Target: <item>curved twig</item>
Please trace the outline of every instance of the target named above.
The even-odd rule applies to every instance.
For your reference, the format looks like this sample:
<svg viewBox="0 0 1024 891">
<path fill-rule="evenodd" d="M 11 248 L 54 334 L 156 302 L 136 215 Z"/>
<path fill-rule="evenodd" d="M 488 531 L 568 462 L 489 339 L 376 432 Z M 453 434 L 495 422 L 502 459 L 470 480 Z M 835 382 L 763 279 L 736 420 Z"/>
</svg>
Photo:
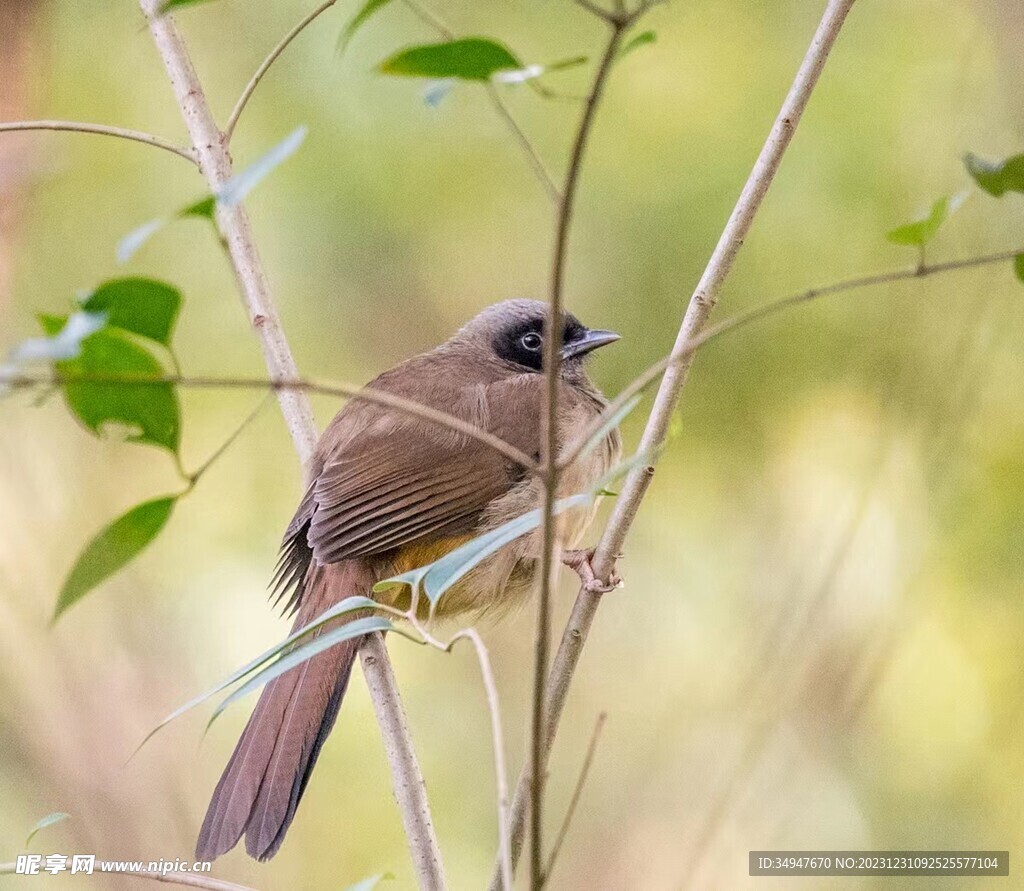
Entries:
<svg viewBox="0 0 1024 891">
<path fill-rule="evenodd" d="M 243 90 L 232 111 L 224 128 L 224 136 L 226 143 L 230 141 L 239 119 L 253 93 L 268 70 L 294 39 L 309 25 L 324 12 L 336 4 L 337 0 L 326 0 L 302 18 L 275 46 L 259 66 Z"/>
<path fill-rule="evenodd" d="M 919 265 L 878 273 L 863 275 L 808 289 L 749 309 L 709 327 L 688 341 L 672 355 L 662 357 L 629 383 L 587 427 L 560 461 L 560 466 L 564 468 L 577 459 L 589 440 L 594 436 L 601 426 L 633 397 L 644 390 L 667 370 L 689 359 L 697 349 L 719 336 L 736 330 L 794 307 L 828 296 L 905 280 L 921 279 L 945 272 L 958 271 L 1009 261 L 1024 254 L 1024 246 L 1016 250 L 1003 251 L 931 264 Z"/>
<path fill-rule="evenodd" d="M 83 122 L 55 120 L 34 120 L 30 121 L 0 122 L 0 132 L 37 131 L 63 131 L 108 136 L 144 144 L 159 148 L 183 158 L 194 164 L 198 164 L 196 154 L 192 148 L 183 147 L 150 133 L 119 127 Z"/>
<path fill-rule="evenodd" d="M 145 870 L 123 869 L 105 869 L 99 865 L 93 865 L 94 873 L 123 875 L 147 879 L 159 882 L 204 889 L 208 891 L 254 891 L 249 887 L 226 881 L 188 873 L 162 873 Z M 7 874 L 15 874 L 16 863 L 5 863 L 0 865 L 0 875 Z"/>
<path fill-rule="evenodd" d="M 119 384 L 132 385 L 172 385 L 190 388 L 217 389 L 268 389 L 272 391 L 291 391 L 344 397 L 385 406 L 470 437 L 492 448 L 532 473 L 540 472 L 534 460 L 499 437 L 486 431 L 467 421 L 417 402 L 383 391 L 343 383 L 323 382 L 308 379 L 274 380 L 251 378 L 216 377 L 173 374 L 145 376 L 110 374 L 62 374 L 30 375 L 18 373 L 9 375 L 0 374 L 0 384 L 16 389 L 37 386 L 60 386 L 70 383 Z"/>
</svg>

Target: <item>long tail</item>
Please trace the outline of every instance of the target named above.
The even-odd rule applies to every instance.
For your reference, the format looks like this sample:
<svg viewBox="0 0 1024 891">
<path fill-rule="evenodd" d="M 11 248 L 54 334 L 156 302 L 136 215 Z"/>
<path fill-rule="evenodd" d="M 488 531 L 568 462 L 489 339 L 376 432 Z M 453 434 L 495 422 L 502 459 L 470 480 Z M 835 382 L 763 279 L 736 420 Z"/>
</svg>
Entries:
<svg viewBox="0 0 1024 891">
<path fill-rule="evenodd" d="M 197 842 L 196 860 L 212 860 L 236 846 L 244 832 L 248 855 L 262 861 L 271 858 L 281 846 L 322 747 L 337 718 L 358 649 L 359 640 L 342 642 L 280 676 L 266 686 L 215 790 Z M 294 628 L 302 627 L 343 597 L 366 593 L 374 582 L 356 561 L 313 569 L 306 582 Z"/>
</svg>

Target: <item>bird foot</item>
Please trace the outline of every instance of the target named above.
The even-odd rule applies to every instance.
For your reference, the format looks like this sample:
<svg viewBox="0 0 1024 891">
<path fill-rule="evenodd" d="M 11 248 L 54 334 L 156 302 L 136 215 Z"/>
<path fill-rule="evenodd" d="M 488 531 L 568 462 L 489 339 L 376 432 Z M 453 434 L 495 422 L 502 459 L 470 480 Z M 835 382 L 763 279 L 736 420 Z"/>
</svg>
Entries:
<svg viewBox="0 0 1024 891">
<path fill-rule="evenodd" d="M 622 578 L 613 570 L 606 582 L 596 576 L 591 562 L 594 554 L 594 548 L 587 549 L 573 549 L 563 551 L 561 557 L 562 563 L 576 572 L 580 579 L 585 590 L 593 594 L 603 594 L 624 586 Z"/>
</svg>

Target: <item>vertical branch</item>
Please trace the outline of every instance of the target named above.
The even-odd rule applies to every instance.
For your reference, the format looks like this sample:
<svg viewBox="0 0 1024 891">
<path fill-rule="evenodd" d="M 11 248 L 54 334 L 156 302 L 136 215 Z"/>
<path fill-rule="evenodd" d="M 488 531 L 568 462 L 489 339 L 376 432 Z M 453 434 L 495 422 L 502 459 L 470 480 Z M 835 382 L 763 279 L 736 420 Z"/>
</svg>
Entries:
<svg viewBox="0 0 1024 891">
<path fill-rule="evenodd" d="M 558 408 L 558 392 L 561 358 L 564 278 L 569 235 L 582 163 L 596 113 L 623 34 L 633 21 L 631 17 L 608 19 L 611 32 L 586 101 L 570 157 L 564 186 L 558 206 L 551 278 L 551 288 L 544 346 L 544 364 L 546 376 L 545 406 L 542 415 L 541 455 L 544 468 L 544 484 L 541 531 L 542 546 L 535 646 L 534 682 L 532 704 L 530 767 L 530 887 L 538 890 L 544 882 L 543 826 L 544 764 L 548 731 L 545 713 L 545 696 L 550 643 L 550 599 L 555 569 L 556 525 L 553 511 L 557 493 L 559 471 L 557 466 Z"/>
<path fill-rule="evenodd" d="M 420 887 L 432 891 L 446 887 L 441 859 L 422 776 L 411 741 L 390 662 L 382 637 L 373 634 L 360 649 L 362 664 L 384 739 L 395 793 Z M 160 54 L 196 154 L 200 169 L 214 194 L 232 176 L 232 164 L 225 136 L 216 123 L 182 38 L 171 16 L 158 14 L 159 0 L 139 0 L 153 39 Z M 297 368 L 285 336 L 254 239 L 248 216 L 242 203 L 228 208 L 218 204 L 217 221 L 251 322 L 260 339 L 268 372 L 274 381 L 298 379 Z M 318 436 L 308 396 L 301 390 L 278 388 L 277 393 L 280 406 L 301 461 L 305 464 L 314 450 Z"/>
<path fill-rule="evenodd" d="M 828 0 L 824 14 L 771 130 L 705 270 L 687 306 L 667 370 L 661 383 L 638 450 L 654 454 L 664 440 L 692 361 L 692 342 L 699 337 L 718 299 L 718 295 L 776 173 L 845 20 L 855 0 Z M 541 756 L 532 760 L 530 770 L 520 776 L 512 806 L 512 842 L 514 863 L 521 852 L 527 803 L 531 798 L 533 774 L 542 773 L 566 699 L 569 686 L 601 598 L 581 588 L 552 666 L 542 711 L 546 714 L 546 731 L 542 736 Z M 608 578 L 652 478 L 653 467 L 647 465 L 632 472 L 626 480 L 592 562 L 597 577 Z M 492 878 L 491 889 L 498 887 Z"/>
</svg>

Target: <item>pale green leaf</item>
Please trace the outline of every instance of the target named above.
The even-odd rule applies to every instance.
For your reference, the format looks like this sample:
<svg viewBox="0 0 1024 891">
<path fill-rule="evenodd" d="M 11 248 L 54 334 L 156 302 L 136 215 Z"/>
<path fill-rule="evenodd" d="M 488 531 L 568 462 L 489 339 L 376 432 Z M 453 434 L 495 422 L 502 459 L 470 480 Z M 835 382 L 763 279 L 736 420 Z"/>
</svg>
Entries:
<svg viewBox="0 0 1024 891">
<path fill-rule="evenodd" d="M 60 812 L 55 812 L 44 817 L 38 821 L 28 835 L 25 841 L 25 847 L 27 848 L 37 833 L 46 828 L 70 818 L 71 814 Z"/>
<path fill-rule="evenodd" d="M 149 732 L 136 749 L 136 752 L 160 730 L 171 722 L 229 687 L 265 664 L 299 640 L 306 637 L 319 627 L 341 615 L 364 609 L 372 609 L 378 606 L 372 599 L 361 596 L 354 596 L 344 599 L 320 615 L 315 620 L 292 633 L 282 641 L 262 653 L 210 689 L 190 700 L 163 719 L 154 729 Z"/>
<path fill-rule="evenodd" d="M 396 631 L 391 621 L 382 617 L 370 617 L 355 620 L 331 629 L 305 643 L 299 645 L 256 674 L 228 696 L 215 710 L 210 720 L 210 724 L 232 704 L 295 667 L 337 644 L 354 638 L 377 632 Z"/>
</svg>

